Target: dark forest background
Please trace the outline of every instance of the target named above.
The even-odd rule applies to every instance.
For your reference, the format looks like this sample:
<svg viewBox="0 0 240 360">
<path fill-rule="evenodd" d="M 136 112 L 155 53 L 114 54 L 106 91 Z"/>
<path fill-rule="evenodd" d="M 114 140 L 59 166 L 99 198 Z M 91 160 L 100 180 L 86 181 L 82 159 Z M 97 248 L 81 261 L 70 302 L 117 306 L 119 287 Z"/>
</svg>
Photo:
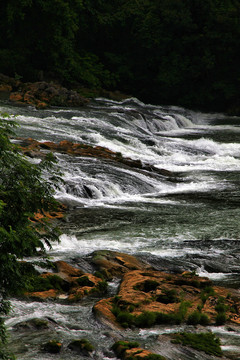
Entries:
<svg viewBox="0 0 240 360">
<path fill-rule="evenodd" d="M 10 76 L 21 78 L 23 81 L 56 80 L 67 86 L 75 87 L 79 85 L 93 89 L 119 90 L 137 97 L 146 102 L 161 104 L 171 104 L 208 110 L 230 111 L 235 112 L 240 106 L 240 0 L 1 0 L 0 7 L 0 72 Z"/>
</svg>

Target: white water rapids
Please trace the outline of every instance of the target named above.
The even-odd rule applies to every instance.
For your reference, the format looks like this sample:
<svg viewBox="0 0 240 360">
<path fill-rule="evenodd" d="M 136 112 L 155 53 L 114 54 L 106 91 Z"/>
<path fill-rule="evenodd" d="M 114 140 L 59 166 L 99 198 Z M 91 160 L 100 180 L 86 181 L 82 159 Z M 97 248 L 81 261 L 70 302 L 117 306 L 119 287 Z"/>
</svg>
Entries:
<svg viewBox="0 0 240 360">
<path fill-rule="evenodd" d="M 71 210 L 65 223 L 61 224 L 62 232 L 60 244 L 54 244 L 48 255 L 53 259 L 77 259 L 99 249 L 110 249 L 139 255 L 146 259 L 157 268 L 171 271 L 194 270 L 200 275 L 208 276 L 216 282 L 230 285 L 239 289 L 240 257 L 239 245 L 240 233 L 240 181 L 240 118 L 226 116 L 222 114 L 208 114 L 175 107 L 166 107 L 147 105 L 133 98 L 120 102 L 103 99 L 92 101 L 89 106 L 79 109 L 52 109 L 37 111 L 32 108 L 17 107 L 1 104 L 0 111 L 18 115 L 16 119 L 20 126 L 17 131 L 17 135 L 24 138 L 30 137 L 40 141 L 50 141 L 59 142 L 63 140 L 108 148 L 123 157 L 141 161 L 144 167 L 140 170 L 106 160 L 55 153 L 66 183 L 56 192 L 56 198 L 68 205 Z M 40 311 L 41 315 L 50 317 L 54 312 L 62 332 L 77 332 L 74 317 L 79 318 L 82 310 L 84 316 L 78 323 L 84 334 L 96 339 L 99 331 L 98 341 L 108 343 L 102 332 L 95 329 L 96 324 L 91 316 L 88 325 L 89 308 L 72 310 L 62 305 L 50 306 L 31 304 L 27 306 L 16 300 L 16 314 L 9 321 L 9 327 L 29 317 L 29 312 Z M 31 352 L 22 350 L 23 355 L 19 359 L 44 359 Z M 161 175 L 153 169 L 164 169 L 169 171 L 170 176 Z M 113 359 L 108 355 L 98 355 L 97 359 Z M 227 352 L 231 346 L 228 338 L 224 342 Z M 147 169 L 152 166 L 153 171 L 144 170 L 145 164 Z M 75 330 L 69 330 L 69 323 Z"/>
</svg>

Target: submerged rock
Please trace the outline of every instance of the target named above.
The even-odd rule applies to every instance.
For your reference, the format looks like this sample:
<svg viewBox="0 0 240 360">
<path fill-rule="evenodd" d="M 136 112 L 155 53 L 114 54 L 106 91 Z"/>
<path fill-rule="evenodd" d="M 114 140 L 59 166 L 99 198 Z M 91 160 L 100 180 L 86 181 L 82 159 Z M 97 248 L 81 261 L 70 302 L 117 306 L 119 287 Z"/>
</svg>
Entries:
<svg viewBox="0 0 240 360">
<path fill-rule="evenodd" d="M 30 330 L 28 331 L 37 330 L 43 330 L 48 329 L 50 325 L 48 320 L 39 318 L 34 318 L 32 319 L 18 323 L 14 326 L 14 330 L 18 331 L 21 330 Z"/>
</svg>

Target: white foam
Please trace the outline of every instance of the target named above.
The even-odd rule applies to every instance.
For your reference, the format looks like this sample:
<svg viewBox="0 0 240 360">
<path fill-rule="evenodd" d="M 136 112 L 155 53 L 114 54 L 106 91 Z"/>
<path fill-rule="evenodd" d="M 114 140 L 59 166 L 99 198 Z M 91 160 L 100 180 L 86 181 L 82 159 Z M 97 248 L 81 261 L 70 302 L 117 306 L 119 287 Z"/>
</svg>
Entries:
<svg viewBox="0 0 240 360">
<path fill-rule="evenodd" d="M 225 279 L 234 274 L 230 273 L 220 273 L 222 272 L 215 273 L 206 271 L 204 267 L 203 266 L 197 269 L 196 268 L 196 272 L 199 276 L 203 277 L 207 277 L 213 280 L 218 280 Z"/>
</svg>

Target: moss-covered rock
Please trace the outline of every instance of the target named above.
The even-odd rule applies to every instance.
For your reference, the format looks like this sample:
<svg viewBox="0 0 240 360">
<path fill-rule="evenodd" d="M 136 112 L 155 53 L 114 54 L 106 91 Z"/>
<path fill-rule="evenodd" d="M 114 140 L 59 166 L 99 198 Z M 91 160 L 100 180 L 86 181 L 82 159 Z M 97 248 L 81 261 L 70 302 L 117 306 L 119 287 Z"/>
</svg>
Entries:
<svg viewBox="0 0 240 360">
<path fill-rule="evenodd" d="M 77 340 L 73 340 L 68 346 L 69 349 L 78 353 L 79 354 L 86 355 L 90 355 L 88 354 L 94 351 L 94 346 L 86 339 L 79 339 Z"/>
<path fill-rule="evenodd" d="M 140 347 L 139 343 L 135 342 L 121 341 L 117 341 L 112 347 L 112 348 L 115 353 L 120 359 L 127 360 L 166 360 L 166 358 L 160 355 L 156 354 L 153 353 Z"/>
<path fill-rule="evenodd" d="M 43 350 L 50 353 L 55 354 L 60 353 L 62 346 L 62 345 L 59 341 L 55 340 L 50 340 L 49 342 L 43 345 Z"/>
<path fill-rule="evenodd" d="M 214 324 L 221 325 L 227 321 L 231 321 L 236 323 L 240 323 L 239 309 L 240 307 L 240 298 L 229 296 L 229 290 L 221 287 L 209 286 L 210 282 L 208 278 L 199 277 L 194 274 L 171 274 L 171 275 L 161 272 L 153 270 L 136 270 L 127 272 L 124 276 L 117 296 L 99 301 L 94 308 L 97 315 L 104 321 L 109 320 L 115 328 L 119 325 L 123 328 L 136 326 L 141 328 L 150 327 L 156 324 L 179 324 L 183 322 L 194 325 L 200 324 L 203 325 Z"/>
</svg>

